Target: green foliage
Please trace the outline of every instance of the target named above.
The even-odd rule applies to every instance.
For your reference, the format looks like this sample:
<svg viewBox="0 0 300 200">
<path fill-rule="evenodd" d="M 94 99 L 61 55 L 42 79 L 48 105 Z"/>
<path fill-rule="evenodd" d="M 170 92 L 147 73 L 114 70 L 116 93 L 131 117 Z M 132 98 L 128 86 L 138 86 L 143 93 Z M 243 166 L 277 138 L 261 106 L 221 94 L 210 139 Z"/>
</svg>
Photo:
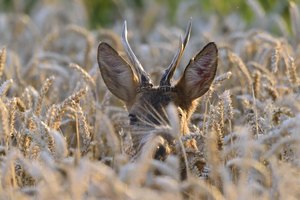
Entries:
<svg viewBox="0 0 300 200">
<path fill-rule="evenodd" d="M 117 7 L 114 1 L 100 0 L 84 0 L 88 14 L 89 14 L 90 24 L 91 27 L 94 27 L 106 25 L 113 23 L 114 19 L 116 18 L 117 12 Z"/>
<path fill-rule="evenodd" d="M 240 0 L 220 1 L 216 0 L 206 1 L 202 1 L 202 2 L 199 0 L 207 13 L 214 12 L 215 12 L 220 15 L 225 15 L 229 14 L 233 12 L 241 13 L 242 15 L 247 21 L 251 19 L 252 17 L 251 12 L 249 8 L 244 0 Z"/>
<path fill-rule="evenodd" d="M 3 11 L 12 9 L 13 5 L 12 6 L 12 1 L 8 0 L 0 0 L 0 10 Z"/>
<path fill-rule="evenodd" d="M 0 11 L 5 12 L 5 11 L 16 10 L 17 6 L 14 4 L 17 4 L 17 1 L 15 2 L 11 0 L 0 0 Z M 19 4 L 24 4 L 24 10 L 22 10 L 26 13 L 29 13 L 32 8 L 38 1 L 39 0 L 27 0 L 22 2 Z"/>
<path fill-rule="evenodd" d="M 152 8 L 147 8 L 147 0 L 123 0 L 83 0 L 85 6 L 88 14 L 89 20 L 89 24 L 91 28 L 95 28 L 101 26 L 109 26 L 113 24 L 113 22 L 122 17 L 124 13 L 121 11 L 126 7 L 130 7 L 133 11 L 139 14 L 143 14 L 142 12 L 138 13 L 140 11 L 145 11 Z M 243 17 L 246 22 L 251 23 L 253 20 L 255 15 L 249 6 L 246 0 L 228 0 L 224 1 L 216 0 L 205 1 L 201 0 L 195 0 L 199 5 L 199 10 L 202 14 L 209 15 L 213 13 L 222 16 L 227 15 L 234 12 L 239 13 Z M 288 10 L 289 0 L 258 0 L 260 5 L 268 14 L 273 12 L 281 14 L 285 18 L 287 22 L 289 17 Z M 167 7 L 168 12 L 167 17 L 170 22 L 174 22 L 176 19 L 176 15 L 179 10 L 178 7 L 184 1 L 178 0 L 156 0 L 156 3 L 160 4 Z M 16 5 L 15 1 L 7 0 L 0 0 L 0 11 L 4 12 L 12 10 L 16 10 Z M 28 0 L 21 3 L 25 3 L 24 10 L 25 13 L 29 13 L 38 0 Z M 300 3 L 300 0 L 293 0 L 297 3 Z"/>
<path fill-rule="evenodd" d="M 90 23 L 91 27 L 96 27 L 100 25 L 107 26 L 120 17 L 121 8 L 121 4 L 123 4 L 143 10 L 147 10 L 145 0 L 121 1 L 89 0 L 84 0 L 90 19 Z M 208 15 L 212 13 L 215 13 L 221 16 L 227 15 L 234 12 L 239 13 L 245 20 L 245 21 L 250 23 L 254 19 L 254 15 L 255 15 L 245 0 L 225 0 L 227 1 L 213 0 L 207 1 L 197 0 L 202 13 Z M 288 10 L 289 0 L 258 0 L 261 6 L 267 13 L 274 12 L 279 13 L 283 15 L 285 19 L 288 19 Z M 178 6 L 183 2 L 179 0 L 156 0 L 156 2 L 162 5 L 167 6 L 168 10 L 168 18 L 170 22 L 174 22 L 176 14 L 179 11 Z M 294 0 L 299 4 L 300 0 Z"/>
</svg>

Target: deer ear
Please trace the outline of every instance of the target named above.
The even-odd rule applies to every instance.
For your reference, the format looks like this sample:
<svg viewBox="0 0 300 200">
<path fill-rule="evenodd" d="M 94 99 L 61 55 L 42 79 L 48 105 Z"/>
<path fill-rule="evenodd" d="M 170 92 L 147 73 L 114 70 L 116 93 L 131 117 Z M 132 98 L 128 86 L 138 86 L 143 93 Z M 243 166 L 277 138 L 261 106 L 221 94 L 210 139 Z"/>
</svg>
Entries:
<svg viewBox="0 0 300 200">
<path fill-rule="evenodd" d="M 197 99 L 198 98 L 207 92 L 215 76 L 218 63 L 218 51 L 217 47 L 215 43 L 211 42 L 204 47 L 195 57 L 191 59 L 185 70 L 183 75 L 179 81 L 175 86 L 177 88 L 188 98 L 191 100 Z"/>
<path fill-rule="evenodd" d="M 134 74 L 130 66 L 111 46 L 103 42 L 98 45 L 98 53 L 97 55 L 98 63 L 102 77 L 108 89 L 116 96 L 127 103 L 133 100 L 136 95 L 136 90 L 138 86 L 138 82 L 137 78 Z"/>
</svg>

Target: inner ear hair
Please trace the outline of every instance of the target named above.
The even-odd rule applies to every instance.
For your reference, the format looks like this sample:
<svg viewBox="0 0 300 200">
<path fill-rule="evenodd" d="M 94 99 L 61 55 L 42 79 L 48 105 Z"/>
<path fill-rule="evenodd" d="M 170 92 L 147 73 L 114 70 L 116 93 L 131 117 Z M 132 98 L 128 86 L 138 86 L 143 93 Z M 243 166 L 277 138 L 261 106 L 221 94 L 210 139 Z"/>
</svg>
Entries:
<svg viewBox="0 0 300 200">
<path fill-rule="evenodd" d="M 191 101 L 198 98 L 205 94 L 208 90 L 216 74 L 217 67 L 218 63 L 218 50 L 216 44 L 212 42 L 206 45 L 195 57 L 191 59 L 189 63 L 186 67 L 184 72 L 182 76 L 178 82 L 175 87 L 182 91 L 182 92 L 186 98 L 190 98 Z"/>
</svg>

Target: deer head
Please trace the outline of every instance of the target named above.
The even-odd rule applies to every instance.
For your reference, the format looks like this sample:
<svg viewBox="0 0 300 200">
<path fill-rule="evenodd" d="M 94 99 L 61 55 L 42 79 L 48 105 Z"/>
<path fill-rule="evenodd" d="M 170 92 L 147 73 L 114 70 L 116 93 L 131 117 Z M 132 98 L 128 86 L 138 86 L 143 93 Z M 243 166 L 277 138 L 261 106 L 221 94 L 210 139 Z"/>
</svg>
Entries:
<svg viewBox="0 0 300 200">
<path fill-rule="evenodd" d="M 166 116 L 165 108 L 168 104 L 173 103 L 177 107 L 180 121 L 180 130 L 183 135 L 188 134 L 189 131 L 188 126 L 189 120 L 198 103 L 197 99 L 207 92 L 215 76 L 217 67 L 218 55 L 218 50 L 214 42 L 209 43 L 190 60 L 181 77 L 176 83 L 173 84 L 172 77 L 179 63 L 189 39 L 191 30 L 191 22 L 190 20 L 183 40 L 180 36 L 179 47 L 171 63 L 164 72 L 158 86 L 154 86 L 149 75 L 144 69 L 132 50 L 128 42 L 127 35 L 127 26 L 125 21 L 124 23 L 122 37 L 122 42 L 130 62 L 125 61 L 108 43 L 101 42 L 98 47 L 98 53 L 97 58 L 102 77 L 107 87 L 113 94 L 124 102 L 127 108 L 129 114 L 130 124 L 133 128 L 144 128 L 153 129 L 157 126 L 162 124 L 168 121 Z M 171 152 L 166 146 L 171 139 L 166 136 L 161 136 L 166 142 L 158 147 L 158 149 L 154 156 L 155 158 L 162 159 L 166 157 L 166 154 Z"/>
</svg>

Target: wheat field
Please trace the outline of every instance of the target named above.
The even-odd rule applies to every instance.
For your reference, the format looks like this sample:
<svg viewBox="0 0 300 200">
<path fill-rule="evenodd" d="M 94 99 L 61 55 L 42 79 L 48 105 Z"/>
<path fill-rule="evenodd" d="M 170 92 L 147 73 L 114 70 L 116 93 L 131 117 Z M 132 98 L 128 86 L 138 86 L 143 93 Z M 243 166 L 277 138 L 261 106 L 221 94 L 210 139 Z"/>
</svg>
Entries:
<svg viewBox="0 0 300 200">
<path fill-rule="evenodd" d="M 88 29 L 87 14 L 81 1 L 39 1 L 30 14 L 24 14 L 16 8 L 13 13 L 0 13 L 0 167 L 0 199 L 187 199 L 300 199 L 300 67 L 300 20 L 299 5 L 289 2 L 289 18 L 286 22 L 277 12 L 268 13 L 254 0 L 247 2 L 255 17 L 252 24 L 248 24 L 234 12 L 223 18 L 215 14 L 200 16 L 195 6 L 195 0 L 180 4 L 176 13 L 176 25 L 172 25 L 153 9 L 146 12 L 141 18 L 137 19 L 132 8 L 124 6 L 124 19 L 128 21 L 129 39 L 138 57 L 156 82 L 164 69 L 169 63 L 178 45 L 178 37 L 183 34 L 188 21 L 192 17 L 193 27 L 191 37 L 177 74 L 177 78 L 192 56 L 208 42 L 214 41 L 219 49 L 219 63 L 216 77 L 209 91 L 203 96 L 190 124 L 191 134 L 179 139 L 183 141 L 193 138 L 198 142 L 199 153 L 184 149 L 189 156 L 188 163 L 190 170 L 188 178 L 182 182 L 179 176 L 179 159 L 175 156 L 171 156 L 164 162 L 151 159 L 150 154 L 155 147 L 155 141 L 149 141 L 150 145 L 141 159 L 137 159 L 133 162 L 130 157 L 132 143 L 128 129 L 128 115 L 122 103 L 108 91 L 101 77 L 97 61 L 97 47 L 100 41 L 106 41 L 125 56 L 120 39 L 123 20 L 117 21 L 109 28 Z M 162 130 L 176 135 L 176 118 L 170 116 L 170 125 Z M 200 173 L 195 166 L 199 163 L 205 163 L 205 173 Z M 157 0 L 146 4 L 152 8 L 160 7 Z"/>
</svg>

